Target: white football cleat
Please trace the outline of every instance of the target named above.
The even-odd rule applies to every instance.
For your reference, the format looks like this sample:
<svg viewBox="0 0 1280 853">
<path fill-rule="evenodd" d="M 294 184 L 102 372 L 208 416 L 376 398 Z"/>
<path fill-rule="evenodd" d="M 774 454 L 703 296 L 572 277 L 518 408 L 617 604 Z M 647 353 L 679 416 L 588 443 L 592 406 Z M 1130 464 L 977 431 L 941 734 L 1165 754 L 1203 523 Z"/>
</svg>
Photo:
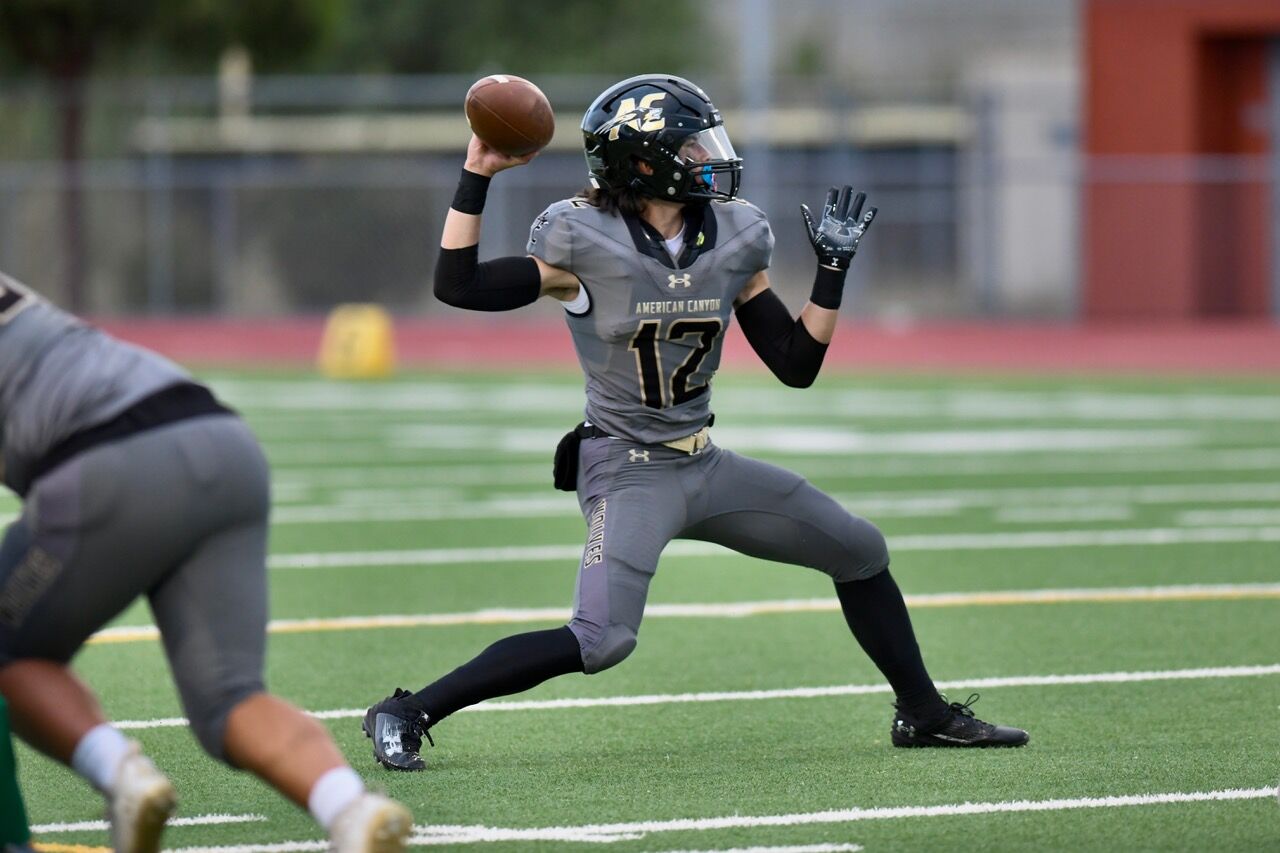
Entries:
<svg viewBox="0 0 1280 853">
<path fill-rule="evenodd" d="M 335 819 L 330 828 L 330 849 L 336 853 L 398 853 L 405 848 L 407 839 L 412 829 L 412 817 L 409 811 L 399 803 L 383 796 L 366 792 L 345 808 Z"/>
<path fill-rule="evenodd" d="M 130 752 L 121 760 L 117 773 L 113 791 L 107 798 L 112 846 L 117 853 L 156 853 L 160 848 L 160 838 L 166 822 L 176 807 L 176 793 L 170 780 L 143 754 L 137 742 L 130 742 Z"/>
</svg>

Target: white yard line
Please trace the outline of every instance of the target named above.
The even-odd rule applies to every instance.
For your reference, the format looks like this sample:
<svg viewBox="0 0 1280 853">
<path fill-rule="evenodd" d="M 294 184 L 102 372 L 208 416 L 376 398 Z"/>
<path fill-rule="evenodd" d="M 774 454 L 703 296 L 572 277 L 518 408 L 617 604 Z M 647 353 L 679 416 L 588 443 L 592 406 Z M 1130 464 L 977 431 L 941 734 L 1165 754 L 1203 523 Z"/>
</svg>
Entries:
<svg viewBox="0 0 1280 853">
<path fill-rule="evenodd" d="M 501 519 L 576 518 L 579 514 L 576 502 L 561 495 L 536 493 L 525 497 L 500 497 L 484 501 L 420 502 L 410 496 L 401 502 L 384 493 L 376 502 L 361 503 L 344 494 L 338 504 L 294 505 L 279 501 L 272 512 L 272 523 L 279 525 L 306 524 L 420 522 Z M 944 500 L 876 507 L 874 512 L 878 518 L 892 517 L 933 518 L 953 515 L 961 509 L 960 505 Z"/>
<path fill-rule="evenodd" d="M 486 562 L 501 562 L 579 560 L 582 553 L 582 544 L 567 545 L 518 546 L 354 552 L 326 552 L 272 555 L 268 559 L 268 567 L 275 569 L 298 569 L 410 565 L 441 565 Z M 672 543 L 665 552 L 671 554 L 675 545 L 700 545 L 699 555 L 711 553 L 733 553 L 724 549 L 699 543 Z"/>
<path fill-rule="evenodd" d="M 994 508 L 1007 515 L 1022 513 L 1028 522 L 1039 520 L 1038 512 L 1048 521 L 1109 520 L 1126 516 L 1113 510 L 1099 514 L 1099 506 L 1118 502 L 1141 505 L 1270 502 L 1280 501 L 1280 483 L 1243 483 L 1237 483 L 983 489 L 943 489 L 921 492 L 836 493 L 831 496 L 858 514 L 869 517 L 943 517 L 964 510 Z M 296 505 L 288 502 L 288 489 L 272 512 L 273 525 L 354 523 L 388 523 L 499 519 L 576 518 L 580 513 L 574 496 L 548 491 L 497 494 L 482 500 L 452 500 L 448 489 L 407 488 L 400 490 L 386 489 L 342 496 L 336 503 Z M 1280 524 L 1280 514 L 1258 514 L 1256 524 Z M 1226 516 L 1223 524 L 1244 524 L 1243 516 Z"/>
<path fill-rule="evenodd" d="M 425 455 L 420 449 L 399 447 L 378 440 L 344 441 L 303 440 L 299 437 L 291 441 L 263 442 L 267 457 L 273 466 L 282 465 L 325 465 L 338 460 L 348 465 L 361 463 L 380 464 L 398 460 L 414 464 L 422 464 L 433 457 Z"/>
<path fill-rule="evenodd" d="M 295 841 L 290 842 L 173 848 L 169 848 L 165 853 L 305 853 L 330 849 L 327 841 Z M 641 834 L 622 834 L 596 835 L 570 830 L 566 831 L 548 830 L 526 830 L 513 840 L 524 841 L 607 844 L 643 838 Z M 411 837 L 407 845 L 417 847 L 475 843 L 492 840 L 507 840 L 478 837 L 475 832 L 461 833 L 456 835 L 432 833 L 430 827 L 422 827 L 423 835 Z"/>
<path fill-rule="evenodd" d="M 833 494 L 834 498 L 862 516 L 946 516 L 965 509 L 1013 506 L 1028 511 L 1038 504 L 1045 511 L 1061 514 L 1072 507 L 1092 510 L 1105 503 L 1155 504 L 1261 502 L 1280 502 L 1280 483 L 1241 482 L 1209 484 L 1125 484 L 1101 486 L 973 489 L 943 489 L 915 492 L 877 492 Z M 273 524 L 348 523 L 502 519 L 509 518 L 575 517 L 580 513 L 574 496 L 551 492 L 508 493 L 474 501 L 451 500 L 440 490 L 407 489 L 366 492 L 362 500 L 342 499 L 340 503 L 277 506 L 272 515 Z"/>
<path fill-rule="evenodd" d="M 1078 547 L 1101 547 L 1233 543 L 1263 543 L 1280 542 L 1280 526 L 1258 527 L 1156 528 L 902 535 L 889 538 L 889 546 L 892 553 L 944 551 L 968 551 Z M 498 563 L 516 564 L 538 561 L 577 561 L 581 558 L 582 544 L 567 544 L 521 546 L 276 554 L 269 557 L 268 564 L 271 569 L 304 569 L 391 566 L 420 566 Z M 663 558 L 679 558 L 735 555 L 732 550 L 711 543 L 679 540 L 667 545 Z"/>
<path fill-rule="evenodd" d="M 1134 516 L 1134 506 L 1127 504 L 1094 504 L 1073 506 L 1024 506 L 1014 505 L 994 508 L 993 519 L 999 524 L 1084 523 L 1106 521 L 1128 521 Z M 1280 524 L 1280 518 L 1275 522 Z"/>
<path fill-rule="evenodd" d="M 584 843 L 610 843 L 633 840 L 660 833 L 688 833 L 761 828 L 851 824 L 868 821 L 1022 813 L 1042 813 L 1088 809 L 1141 807 L 1176 804 L 1258 800 L 1276 796 L 1274 788 L 1155 793 L 1041 800 L 1021 800 L 914 806 L 887 806 L 751 816 L 745 815 L 551 827 L 505 828 L 476 825 L 419 825 L 408 843 L 413 846 L 435 846 L 465 843 L 558 841 Z M 300 841 L 269 844 L 174 848 L 172 853 L 299 853 L 326 849 L 324 841 Z M 720 853 L 830 853 L 857 850 L 857 845 L 820 845 L 738 848 Z"/>
<path fill-rule="evenodd" d="M 235 815 L 231 814 L 211 814 L 197 816 L 172 818 L 166 822 L 168 827 L 219 825 L 264 822 L 268 819 L 263 815 L 251 814 Z M 30 827 L 31 832 L 37 834 L 52 834 L 85 831 L 104 831 L 109 829 L 109 823 L 103 820 L 68 823 L 55 823 L 34 825 Z"/>
<path fill-rule="evenodd" d="M 1184 429 L 1092 429 L 1038 428 L 899 430 L 874 431 L 860 428 L 791 424 L 763 426 L 738 425 L 715 428 L 715 442 L 742 452 L 770 452 L 785 455 L 882 455 L 888 453 L 932 456 L 976 453 L 1013 454 L 1032 452 L 1094 452 L 1100 449 L 1172 447 L 1192 447 L 1204 440 L 1199 431 Z M 468 450 L 502 453 L 548 453 L 565 431 L 560 428 L 450 425 L 390 426 L 385 432 L 389 447 L 455 451 Z"/>
<path fill-rule="evenodd" d="M 867 389 L 848 390 L 815 388 L 798 395 L 780 388 L 729 384 L 716 390 L 718 410 L 747 412 L 782 411 L 792 416 L 801 415 L 889 418 L 1004 420 L 1132 420 L 1165 422 L 1181 420 L 1280 422 L 1280 399 L 1270 394 L 1225 394 L 1173 392 L 1166 394 L 1084 391 L 1014 391 L 950 388 L 933 390 Z M 579 383 L 474 384 L 469 382 L 403 381 L 384 386 L 326 381 L 256 380 L 239 378 L 213 381 L 217 391 L 236 407 L 268 414 L 296 412 L 411 412 L 475 414 L 502 413 L 563 415 L 581 410 L 584 396 Z"/>
<path fill-rule="evenodd" d="M 1280 482 L 1228 482 L 1222 483 L 1149 484 L 1116 484 L 1097 486 L 1066 486 L 971 489 L 937 489 L 919 492 L 886 492 L 837 494 L 833 496 L 853 507 L 871 512 L 880 507 L 894 508 L 920 501 L 951 501 L 964 508 L 1036 504 L 1048 506 L 1084 504 L 1091 505 L 1109 501 L 1143 504 L 1213 503 L 1258 501 L 1269 502 L 1280 500 Z"/>
<path fill-rule="evenodd" d="M 208 846 L 173 848 L 166 848 L 166 853 L 307 853 L 311 851 L 327 851 L 330 845 L 328 841 L 298 841 L 288 842 L 215 846 Z"/>
<path fill-rule="evenodd" d="M 1280 525 L 1280 509 L 1272 508 L 1249 509 L 1195 510 L 1180 513 L 1177 517 L 1177 523 L 1188 526 L 1217 525 Z"/>
<path fill-rule="evenodd" d="M 1261 799 L 1275 796 L 1274 788 L 1256 788 L 1192 792 L 1180 792 L 1043 800 L 1002 801 L 923 806 L 855 808 L 816 812 L 753 816 L 736 815 L 710 818 L 697 818 L 531 829 L 498 829 L 482 826 L 448 827 L 458 838 L 469 835 L 475 841 L 521 840 L 521 832 L 574 831 L 593 836 L 627 835 L 673 832 L 698 832 L 752 828 L 844 824 L 873 820 L 1061 811 L 1084 809 L 1146 806 L 1179 803 L 1213 802 Z M 432 836 L 419 833 L 415 840 L 429 840 Z"/>
<path fill-rule="evenodd" d="M 912 594 L 904 597 L 912 609 L 952 607 L 1050 604 L 1259 599 L 1280 598 L 1280 583 L 1256 583 L 1252 584 L 1199 584 L 1129 587 L 1072 588 Z M 566 607 L 536 608 L 488 608 L 469 612 L 362 616 L 272 620 L 267 627 L 270 633 L 301 633 L 402 628 L 534 623 L 567 620 L 572 613 Z M 678 618 L 734 618 L 795 613 L 839 612 L 839 602 L 833 597 L 824 598 L 773 600 L 723 603 L 649 604 L 645 611 L 645 619 Z M 88 640 L 92 644 L 125 643 L 159 639 L 158 629 L 152 625 L 116 626 L 99 631 Z"/>
<path fill-rule="evenodd" d="M 273 525 L 348 522 L 357 523 L 509 518 L 574 517 L 580 515 L 576 500 L 561 493 L 540 493 L 521 498 L 500 498 L 484 501 L 419 504 L 394 502 L 381 504 L 280 506 L 273 509 L 271 519 Z"/>
<path fill-rule="evenodd" d="M 888 684 L 843 685 L 766 690 L 701 692 L 544 700 L 490 701 L 462 709 L 467 712 L 537 711 L 606 707 L 624 707 L 719 702 L 822 698 L 891 693 Z M 959 690 L 982 688 L 1108 684 L 1273 676 L 1280 674 L 1280 664 L 1129 672 L 980 678 L 937 682 L 939 690 Z M 179 727 L 188 724 L 184 718 L 120 721 L 112 723 L 120 729 L 149 729 Z M 320 719 L 347 719 L 364 717 L 365 708 L 307 712 Z"/>
<path fill-rule="evenodd" d="M 1280 526 L 1249 528 L 1206 528 L 1200 529 L 1158 528 L 1013 532 L 1005 533 L 912 535 L 892 537 L 889 549 L 894 552 L 927 551 L 1031 549 L 1048 548 L 1142 546 L 1195 544 L 1280 542 Z"/>
<path fill-rule="evenodd" d="M 1252 448 L 1244 449 L 1133 452 L 1036 456 L 1017 458 L 981 454 L 953 459 L 921 459 L 914 457 L 846 460 L 825 458 L 819 462 L 796 460 L 788 464 L 799 473 L 816 478 L 905 478 L 949 476 L 974 476 L 1095 473 L 1252 471 L 1280 469 L 1280 448 Z M 550 483 L 547 464 L 523 463 L 511 464 L 500 458 L 488 464 L 459 465 L 446 460 L 439 464 L 422 462 L 400 465 L 376 464 L 353 466 L 345 459 L 336 467 L 332 455 L 317 467 L 277 467 L 272 482 L 297 489 L 312 489 L 403 485 L 408 486 L 518 485 Z"/>
<path fill-rule="evenodd" d="M 789 467 L 813 477 L 899 478 L 906 477 L 935 478 L 939 476 L 978 476 L 984 478 L 1003 475 L 1162 472 L 1258 471 L 1280 469 L 1280 448 L 1261 447 L 1236 449 L 1187 449 L 1174 452 L 1159 449 L 1110 451 L 1104 450 L 1089 454 L 1045 454 L 1008 457 L 985 454 L 973 454 L 958 458 L 926 459 L 905 456 L 880 459 L 823 459 L 817 462 L 798 460 L 788 462 Z"/>
<path fill-rule="evenodd" d="M 551 483 L 549 468 L 546 464 L 517 463 L 503 464 L 504 460 L 496 460 L 489 464 L 462 465 L 450 463 L 436 465 L 421 463 L 398 465 L 379 464 L 364 466 L 352 466 L 341 460 L 345 464 L 312 468 L 281 468 L 274 472 L 273 483 L 282 482 L 297 488 L 320 489 L 325 488 L 344 489 L 354 487 L 422 486 L 441 485 L 452 487 Z M 1276 463 L 1280 467 L 1280 451 Z M 1259 466 L 1249 466 L 1251 470 Z"/>
<path fill-rule="evenodd" d="M 762 424 L 740 421 L 714 429 L 716 443 L 743 451 L 806 455 L 875 455 L 894 454 L 931 456 L 979 453 L 1002 455 L 1035 452 L 1058 453 L 1124 449 L 1189 448 L 1204 442 L 1205 436 L 1201 429 L 1178 428 L 1009 426 L 949 429 L 868 429 L 856 424 L 800 423 L 789 417 L 785 423 Z M 511 453 L 547 453 L 566 429 L 553 423 L 547 426 L 451 422 L 447 423 L 371 423 L 368 430 L 358 438 L 309 432 L 304 442 L 276 437 L 265 441 L 272 457 L 295 458 L 303 451 L 341 456 L 355 449 L 372 450 L 381 445 L 391 450 L 466 450 Z"/>
<path fill-rule="evenodd" d="M 886 454 L 940 456 L 980 453 L 1009 455 L 1037 452 L 1072 452 L 1093 453 L 1104 450 L 1192 447 L 1207 440 L 1201 431 L 1182 429 L 1019 429 L 985 430 L 879 431 L 791 424 L 784 426 L 715 428 L 716 443 L 744 452 L 807 456 L 882 456 Z M 561 427 L 447 426 L 407 425 L 385 427 L 379 435 L 368 435 L 358 442 L 336 437 L 332 440 L 311 436 L 307 442 L 273 440 L 265 442 L 272 462 L 318 462 L 340 458 L 349 464 L 354 452 L 421 460 L 443 451 L 471 451 L 479 453 L 545 455 L 565 431 Z"/>
</svg>

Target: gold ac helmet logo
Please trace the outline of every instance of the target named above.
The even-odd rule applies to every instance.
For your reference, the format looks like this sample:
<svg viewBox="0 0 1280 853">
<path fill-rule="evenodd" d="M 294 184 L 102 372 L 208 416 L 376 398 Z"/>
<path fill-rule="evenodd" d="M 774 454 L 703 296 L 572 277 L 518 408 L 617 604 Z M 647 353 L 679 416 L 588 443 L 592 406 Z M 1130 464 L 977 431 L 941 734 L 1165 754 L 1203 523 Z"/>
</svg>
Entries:
<svg viewBox="0 0 1280 853">
<path fill-rule="evenodd" d="M 617 141 L 622 126 L 626 126 L 638 131 L 645 132 L 661 130 L 666 127 L 661 108 L 653 106 L 665 97 L 664 92 L 655 92 L 642 96 L 637 107 L 636 98 L 623 98 L 619 105 L 614 124 L 609 133 L 609 140 Z"/>
</svg>

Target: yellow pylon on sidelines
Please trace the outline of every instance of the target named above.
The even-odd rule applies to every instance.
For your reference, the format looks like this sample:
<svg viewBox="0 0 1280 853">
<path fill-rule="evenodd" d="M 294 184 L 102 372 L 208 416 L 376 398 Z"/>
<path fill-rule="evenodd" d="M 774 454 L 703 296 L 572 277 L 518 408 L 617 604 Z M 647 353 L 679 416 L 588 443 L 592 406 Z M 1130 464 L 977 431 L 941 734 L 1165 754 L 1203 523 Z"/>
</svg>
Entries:
<svg viewBox="0 0 1280 853">
<path fill-rule="evenodd" d="M 327 320 L 318 356 L 318 368 L 326 377 L 343 379 L 380 378 L 390 376 L 394 369 L 394 347 L 392 321 L 389 313 L 378 304 L 343 304 L 333 309 Z"/>
</svg>

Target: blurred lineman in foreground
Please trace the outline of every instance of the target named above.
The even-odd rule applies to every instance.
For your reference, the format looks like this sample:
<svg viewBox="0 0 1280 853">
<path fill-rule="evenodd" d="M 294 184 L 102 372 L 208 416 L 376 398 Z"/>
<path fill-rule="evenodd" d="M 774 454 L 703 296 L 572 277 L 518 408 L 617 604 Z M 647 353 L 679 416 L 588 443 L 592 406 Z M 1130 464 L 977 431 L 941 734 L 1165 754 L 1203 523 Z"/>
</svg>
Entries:
<svg viewBox="0 0 1280 853">
<path fill-rule="evenodd" d="M 114 339 L 50 305 L 24 286 L 0 273 L 0 424 L 3 428 L 3 481 L 24 499 L 21 516 L 9 526 L 0 545 L 0 692 L 9 703 L 13 729 L 26 742 L 74 769 L 106 797 L 113 849 L 133 853 L 158 850 L 163 826 L 177 804 L 173 786 L 132 741 L 107 722 L 94 695 L 66 664 L 91 635 L 143 594 L 148 597 L 191 728 L 207 753 L 231 766 L 250 771 L 314 815 L 338 851 L 398 851 L 412 827 L 406 808 L 367 791 L 319 722 L 265 691 L 263 680 L 267 605 L 265 561 L 270 498 L 268 465 L 247 425 L 179 367 L 152 353 Z"/>
</svg>

